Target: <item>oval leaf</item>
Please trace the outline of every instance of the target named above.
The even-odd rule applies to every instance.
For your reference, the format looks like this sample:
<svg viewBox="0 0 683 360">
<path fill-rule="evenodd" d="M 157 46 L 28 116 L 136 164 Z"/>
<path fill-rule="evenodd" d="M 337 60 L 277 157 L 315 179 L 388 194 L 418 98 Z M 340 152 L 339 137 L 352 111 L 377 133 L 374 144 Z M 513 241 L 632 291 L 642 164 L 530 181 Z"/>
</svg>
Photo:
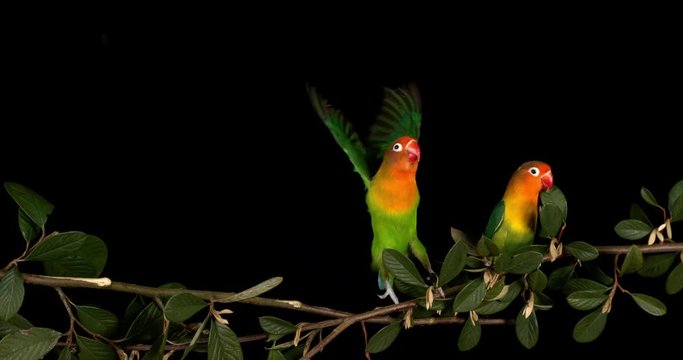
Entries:
<svg viewBox="0 0 683 360">
<path fill-rule="evenodd" d="M 285 320 L 270 316 L 259 317 L 259 323 L 262 329 L 269 334 L 276 335 L 285 335 L 293 333 L 296 331 L 296 326 L 293 324 Z"/>
<path fill-rule="evenodd" d="M 127 339 L 134 338 L 138 338 L 141 340 L 147 340 L 157 338 L 161 332 L 163 327 L 163 313 L 155 303 L 148 303 L 136 317 L 130 326 L 125 337 Z"/>
<path fill-rule="evenodd" d="M 19 227 L 23 237 L 27 243 L 29 243 L 37 238 L 41 232 L 41 228 L 30 219 L 22 209 L 18 209 L 18 219 Z"/>
<path fill-rule="evenodd" d="M 22 185 L 11 182 L 5 182 L 4 185 L 6 190 L 13 199 L 18 205 L 34 223 L 43 228 L 47 220 L 47 216 L 52 213 L 54 206 L 34 191 Z"/>
<path fill-rule="evenodd" d="M 578 291 L 597 291 L 606 292 L 609 288 L 602 284 L 592 280 L 583 278 L 576 278 L 574 279 L 570 279 L 564 286 L 563 290 L 565 294 L 569 294 Z"/>
<path fill-rule="evenodd" d="M 398 335 L 401 329 L 401 322 L 397 321 L 385 326 L 381 329 L 374 335 L 370 339 L 366 347 L 366 352 L 373 353 L 378 353 L 383 351 L 387 349 L 394 341 Z"/>
<path fill-rule="evenodd" d="M 652 229 L 651 226 L 639 220 L 630 219 L 620 221 L 615 227 L 615 231 L 617 235 L 625 239 L 630 240 L 637 240 L 641 239 L 649 234 Z"/>
<path fill-rule="evenodd" d="M 177 323 L 181 323 L 188 319 L 207 305 L 205 301 L 195 295 L 188 293 L 182 293 L 174 296 L 169 299 L 165 306 L 165 313 L 168 320 Z"/>
<path fill-rule="evenodd" d="M 675 222 L 683 220 L 683 196 L 681 196 L 671 205 L 670 206 L 671 222 Z"/>
<path fill-rule="evenodd" d="M 677 293 L 683 289 L 683 263 L 679 263 L 671 272 L 667 278 L 666 282 L 665 287 L 667 293 L 672 295 Z"/>
<path fill-rule="evenodd" d="M 458 341 L 458 349 L 461 351 L 467 351 L 475 347 L 479 343 L 481 335 L 481 326 L 478 320 L 473 323 L 471 316 L 464 324 L 459 336 Z"/>
<path fill-rule="evenodd" d="M 558 290 L 562 289 L 572 276 L 574 273 L 574 268 L 570 265 L 557 268 L 551 272 L 548 279 L 548 283 L 547 287 L 552 290 Z"/>
<path fill-rule="evenodd" d="M 657 202 L 656 199 L 650 191 L 646 187 L 642 187 L 640 193 L 644 201 L 653 206 L 661 208 Z"/>
<path fill-rule="evenodd" d="M 455 297 L 453 305 L 453 310 L 456 312 L 465 312 L 473 310 L 479 306 L 483 300 L 486 294 L 486 284 L 482 278 L 476 278 L 468 283 Z"/>
<path fill-rule="evenodd" d="M 117 358 L 115 352 L 107 345 L 99 341 L 89 338 L 81 336 L 75 336 L 79 347 L 79 360 L 116 360 Z"/>
<path fill-rule="evenodd" d="M 67 232 L 47 237 L 35 247 L 33 251 L 27 256 L 27 260 L 44 262 L 48 275 L 57 276 L 92 277 L 96 277 L 100 275 L 106 263 L 107 255 L 107 248 L 103 241 L 95 236 L 76 231 L 72 232 Z"/>
<path fill-rule="evenodd" d="M 112 312 L 92 306 L 76 306 L 77 316 L 81 323 L 89 330 L 108 338 L 112 336 L 117 331 L 118 325 L 118 319 Z"/>
<path fill-rule="evenodd" d="M 441 286 L 445 285 L 456 277 L 464 268 L 466 262 L 467 250 L 463 240 L 461 240 L 453 245 L 447 254 L 440 272 L 439 281 Z"/>
<path fill-rule="evenodd" d="M 664 303 L 657 299 L 651 296 L 645 294 L 635 293 L 629 293 L 639 307 L 649 314 L 656 316 L 661 316 L 666 314 L 666 307 Z"/>
<path fill-rule="evenodd" d="M 493 242 L 492 240 L 487 237 L 482 235 L 476 246 L 476 252 L 481 256 L 495 256 L 500 254 L 500 250 L 498 248 Z"/>
<path fill-rule="evenodd" d="M 603 313 L 601 309 L 597 309 L 584 317 L 576 324 L 573 330 L 573 337 L 577 342 L 584 343 L 591 342 L 600 336 L 605 326 L 607 318 L 607 313 Z"/>
<path fill-rule="evenodd" d="M 644 211 L 641 206 L 636 203 L 632 203 L 629 212 L 629 217 L 632 219 L 641 221 L 649 225 L 649 226 L 653 226 L 651 222 Z"/>
<path fill-rule="evenodd" d="M 0 322 L 8 320 L 16 315 L 22 305 L 25 291 L 23 281 L 23 276 L 15 266 L 12 269 L 6 272 L 4 277 L 0 281 Z"/>
<path fill-rule="evenodd" d="M 528 318 L 524 317 L 524 308 L 518 314 L 516 319 L 515 326 L 516 334 L 518 339 L 522 345 L 528 349 L 530 349 L 534 347 L 538 340 L 539 334 L 539 328 L 535 312 L 533 310 Z"/>
<path fill-rule="evenodd" d="M 645 277 L 657 277 L 662 275 L 672 266 L 677 254 L 672 253 L 668 254 L 660 254 L 645 256 L 642 268 L 638 270 L 638 274 Z"/>
<path fill-rule="evenodd" d="M 576 241 L 564 245 L 564 250 L 576 258 L 582 261 L 588 261 L 593 260 L 597 258 L 599 254 L 597 249 L 591 245 L 585 242 L 581 241 Z"/>
<path fill-rule="evenodd" d="M 243 360 L 243 355 L 239 341 L 236 335 L 229 327 L 214 320 L 212 320 L 210 331 L 208 347 L 208 359 L 215 360 Z"/>
<path fill-rule="evenodd" d="M 271 350 L 268 355 L 267 360 L 287 360 L 287 358 L 279 351 L 275 350 Z"/>
<path fill-rule="evenodd" d="M 0 359 L 7 360 L 15 360 L 40 359 L 52 349 L 61 335 L 60 333 L 51 329 L 35 327 L 30 329 L 12 333 L 0 340 Z"/>
<path fill-rule="evenodd" d="M 508 266 L 506 266 L 506 272 L 514 274 L 522 274 L 529 273 L 536 270 L 540 265 L 543 259 L 543 255 L 537 252 L 533 251 L 529 251 L 527 252 L 521 253 L 513 256 Z"/>
<path fill-rule="evenodd" d="M 547 276 L 540 270 L 535 270 L 528 275 L 527 279 L 532 290 L 538 292 L 542 292 L 545 288 L 547 286 L 548 280 Z"/>
<path fill-rule="evenodd" d="M 283 277 L 273 277 L 254 286 L 248 289 L 227 298 L 223 299 L 217 300 L 217 302 L 227 303 L 232 302 L 236 302 L 255 297 L 260 295 L 276 287 L 283 281 Z"/>
<path fill-rule="evenodd" d="M 565 196 L 558 186 L 554 186 L 550 191 L 545 191 L 540 193 L 541 200 L 543 205 L 553 205 L 557 207 L 561 211 L 563 223 L 567 216 L 567 202 Z"/>
<path fill-rule="evenodd" d="M 559 207 L 552 205 L 544 205 L 540 211 L 540 217 L 541 229 L 539 233 L 539 237 L 550 238 L 556 236 L 562 226 L 564 221 L 562 213 Z"/>
<path fill-rule="evenodd" d="M 60 353 L 58 360 L 70 360 L 75 358 L 73 354 L 72 353 L 70 348 L 65 346 Z"/>
<path fill-rule="evenodd" d="M 601 305 L 609 297 L 604 291 L 598 290 L 582 290 L 580 291 L 576 291 L 572 293 L 567 297 L 567 301 L 569 305 L 578 310 L 591 310 Z"/>
<path fill-rule="evenodd" d="M 634 245 L 632 245 L 629 250 L 627 254 L 621 267 L 621 273 L 625 274 L 637 272 L 643 265 L 643 257 L 642 253 L 638 247 Z"/>
<path fill-rule="evenodd" d="M 383 266 L 396 278 L 407 284 L 418 286 L 427 287 L 414 264 L 404 255 L 393 249 L 385 249 L 382 254 Z"/>
</svg>

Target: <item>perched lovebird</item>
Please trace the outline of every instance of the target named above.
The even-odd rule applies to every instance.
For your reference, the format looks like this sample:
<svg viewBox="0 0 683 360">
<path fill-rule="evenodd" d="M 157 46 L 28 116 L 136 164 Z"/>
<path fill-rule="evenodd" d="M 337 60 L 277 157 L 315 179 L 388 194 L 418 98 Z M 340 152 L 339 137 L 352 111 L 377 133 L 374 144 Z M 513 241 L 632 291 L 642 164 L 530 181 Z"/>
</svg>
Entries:
<svg viewBox="0 0 683 360">
<path fill-rule="evenodd" d="M 421 120 L 419 97 L 417 89 L 412 86 L 405 89 L 385 89 L 384 103 L 381 114 L 370 130 L 369 140 L 367 149 L 363 144 L 349 122 L 335 109 L 328 106 L 327 101 L 318 95 L 315 89 L 309 87 L 308 92 L 315 111 L 323 121 L 351 161 L 355 171 L 359 173 L 367 189 L 366 200 L 373 230 L 373 239 L 371 248 L 372 262 L 372 269 L 378 272 L 378 282 L 380 289 L 385 291 L 379 298 L 390 297 L 397 304 L 398 299 L 392 288 L 393 278 L 382 264 L 382 253 L 384 249 L 391 248 L 407 255 L 409 250 L 431 274 L 432 270 L 426 250 L 417 235 L 417 210 L 420 198 L 415 177 L 421 154 L 418 142 Z M 373 155 L 382 157 L 381 165 L 372 177 L 369 165 Z"/>
<path fill-rule="evenodd" d="M 531 161 L 523 164 L 513 173 L 502 199 L 495 207 L 489 219 L 484 235 L 493 241 L 501 252 L 506 252 L 514 250 L 523 246 L 532 244 L 535 235 L 538 213 L 538 198 L 541 190 L 550 191 L 553 185 L 553 176 L 549 165 L 539 161 Z"/>
</svg>

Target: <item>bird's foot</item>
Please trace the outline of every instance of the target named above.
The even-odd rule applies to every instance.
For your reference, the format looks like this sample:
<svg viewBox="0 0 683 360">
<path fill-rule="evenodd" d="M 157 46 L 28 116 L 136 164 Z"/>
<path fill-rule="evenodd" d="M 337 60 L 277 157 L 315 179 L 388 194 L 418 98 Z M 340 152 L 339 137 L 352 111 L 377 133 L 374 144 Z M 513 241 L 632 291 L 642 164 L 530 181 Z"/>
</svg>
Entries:
<svg viewBox="0 0 683 360">
<path fill-rule="evenodd" d="M 390 284 L 388 280 L 385 280 L 385 285 L 386 289 L 384 293 L 377 296 L 381 299 L 384 299 L 388 296 L 390 296 L 392 300 L 395 304 L 398 304 L 399 302 L 398 298 Z"/>
</svg>

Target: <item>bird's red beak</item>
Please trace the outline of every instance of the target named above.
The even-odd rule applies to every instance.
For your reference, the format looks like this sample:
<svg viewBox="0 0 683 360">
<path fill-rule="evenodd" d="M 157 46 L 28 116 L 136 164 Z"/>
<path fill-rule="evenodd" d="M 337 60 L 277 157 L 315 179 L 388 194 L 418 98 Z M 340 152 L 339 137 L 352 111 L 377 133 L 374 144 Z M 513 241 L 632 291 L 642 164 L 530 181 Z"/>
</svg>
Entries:
<svg viewBox="0 0 683 360">
<path fill-rule="evenodd" d="M 418 144 L 416 140 L 411 140 L 407 145 L 405 150 L 408 154 L 408 157 L 409 161 L 413 162 L 421 160 L 420 159 L 420 149 Z"/>
<path fill-rule="evenodd" d="M 552 174 L 549 170 L 548 172 L 544 174 L 541 176 L 541 180 L 543 188 L 547 191 L 551 190 L 553 186 L 553 176 Z"/>
</svg>

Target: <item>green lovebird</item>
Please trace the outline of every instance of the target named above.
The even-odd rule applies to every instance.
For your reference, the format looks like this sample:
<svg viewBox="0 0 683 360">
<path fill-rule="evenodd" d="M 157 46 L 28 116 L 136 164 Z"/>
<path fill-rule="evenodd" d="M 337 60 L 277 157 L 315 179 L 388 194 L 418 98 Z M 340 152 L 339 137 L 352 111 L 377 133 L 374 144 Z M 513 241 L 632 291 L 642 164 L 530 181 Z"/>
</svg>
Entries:
<svg viewBox="0 0 683 360">
<path fill-rule="evenodd" d="M 407 256 L 409 250 L 429 272 L 433 273 L 425 247 L 417 237 L 417 211 L 420 198 L 415 177 L 421 155 L 418 143 L 421 121 L 419 93 L 416 86 L 412 85 L 405 88 L 385 89 L 382 112 L 370 129 L 367 147 L 363 144 L 351 125 L 339 111 L 329 106 L 326 101 L 311 87 L 307 88 L 311 102 L 316 112 L 330 131 L 336 141 L 348 156 L 356 172 L 360 175 L 367 190 L 366 202 L 371 218 L 373 237 L 371 248 L 372 269 L 378 273 L 378 284 L 380 289 L 385 291 L 379 298 L 390 296 L 394 303 L 398 303 L 398 299 L 392 287 L 393 277 L 382 264 L 382 253 L 384 249 L 394 249 Z M 382 157 L 381 165 L 373 177 L 368 164 L 373 156 Z"/>
<path fill-rule="evenodd" d="M 490 216 L 484 235 L 493 241 L 501 252 L 509 252 L 526 245 L 532 244 L 535 234 L 538 215 L 538 198 L 541 190 L 551 191 L 553 184 L 553 176 L 549 165 L 539 161 L 531 161 L 523 164 L 514 172 L 508 184 L 502 200 L 496 206 Z"/>
</svg>

